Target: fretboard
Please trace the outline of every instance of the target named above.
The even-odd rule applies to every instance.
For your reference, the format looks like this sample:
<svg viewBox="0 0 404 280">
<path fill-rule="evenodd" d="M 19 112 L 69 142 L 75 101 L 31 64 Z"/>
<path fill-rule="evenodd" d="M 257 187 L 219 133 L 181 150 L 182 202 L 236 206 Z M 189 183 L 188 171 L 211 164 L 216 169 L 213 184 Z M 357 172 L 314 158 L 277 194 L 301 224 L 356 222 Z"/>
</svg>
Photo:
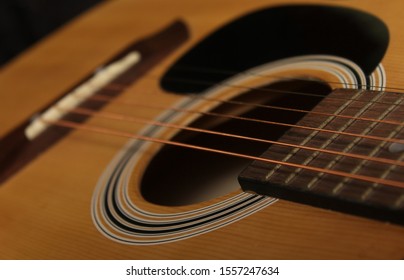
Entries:
<svg viewBox="0 0 404 280">
<path fill-rule="evenodd" d="M 402 104 L 404 94 L 398 93 L 346 89 L 336 90 L 325 98 L 308 114 L 298 122 L 299 126 L 317 128 L 314 130 L 305 128 L 293 127 L 280 138 L 279 142 L 314 148 L 318 151 L 274 144 L 260 157 L 287 163 L 299 164 L 300 168 L 259 161 L 255 161 L 240 174 L 239 180 L 243 190 L 320 207 L 397 223 L 404 224 L 404 156 L 403 131 L 404 109 Z M 321 168 L 325 172 L 309 170 L 305 167 Z M 326 171 L 337 171 L 347 176 L 331 174 Z M 362 176 L 369 180 L 357 179 Z"/>
</svg>

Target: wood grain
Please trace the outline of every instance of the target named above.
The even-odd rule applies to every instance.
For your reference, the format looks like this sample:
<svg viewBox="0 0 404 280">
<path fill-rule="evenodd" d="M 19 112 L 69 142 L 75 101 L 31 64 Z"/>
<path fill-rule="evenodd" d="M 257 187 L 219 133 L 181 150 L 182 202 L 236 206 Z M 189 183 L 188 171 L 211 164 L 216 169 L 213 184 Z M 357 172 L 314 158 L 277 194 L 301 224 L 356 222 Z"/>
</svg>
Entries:
<svg viewBox="0 0 404 280">
<path fill-rule="evenodd" d="M 233 224 L 194 238 L 156 246 L 128 246 L 107 239 L 96 230 L 91 219 L 90 206 L 94 188 L 100 176 L 113 157 L 126 143 L 127 139 L 74 131 L 1 186 L 0 191 L 0 258 L 7 259 L 248 259 L 404 259 L 404 228 L 393 225 L 287 202 L 281 201 Z M 221 25 L 252 10 L 286 3 L 278 0 L 252 1 L 217 0 L 195 1 L 142 1 L 121 0 L 107 2 L 78 19 L 29 50 L 3 69 L 0 76 L 0 136 L 4 135 L 104 62 L 118 53 L 132 42 L 155 32 L 180 17 L 189 25 L 191 33 L 190 40 L 152 70 L 151 75 L 160 76 L 170 64 L 194 44 Z M 404 31 L 401 24 L 404 1 L 301 1 L 295 0 L 288 3 L 320 3 L 328 5 L 341 5 L 361 9 L 377 15 L 388 25 L 391 33 L 391 42 L 383 64 L 388 72 L 388 85 L 404 88 L 403 77 Z M 118 100 L 135 100 L 141 102 L 157 102 L 169 106 L 183 98 L 163 92 L 155 79 L 143 79 L 126 90 Z M 103 110 L 143 117 L 154 118 L 162 112 L 109 104 Z M 98 119 L 91 119 L 87 123 L 97 125 L 112 125 L 125 131 L 136 132 L 142 129 L 141 125 L 119 123 Z M 193 205 L 170 208 L 151 204 L 143 201 L 142 206 L 161 211 L 191 210 L 214 203 L 209 201 Z M 142 168 L 134 171 L 133 185 L 139 182 Z M 182 123 L 190 122 L 185 118 Z"/>
<path fill-rule="evenodd" d="M 403 181 L 403 166 L 378 162 L 372 160 L 353 158 L 342 154 L 346 152 L 353 154 L 400 161 L 402 153 L 393 153 L 388 150 L 391 144 L 387 139 L 402 139 L 402 126 L 355 119 L 360 117 L 401 122 L 403 111 L 401 105 L 403 95 L 399 93 L 358 90 L 343 90 L 339 89 L 329 94 L 309 113 L 296 124 L 303 127 L 313 127 L 334 131 L 334 133 L 308 130 L 300 127 L 291 127 L 278 141 L 282 143 L 297 144 L 303 144 L 308 147 L 340 152 L 341 154 L 331 154 L 319 151 L 287 147 L 277 144 L 273 145 L 259 158 L 277 160 L 281 164 L 272 164 L 256 160 L 240 174 L 239 180 L 243 190 L 265 195 L 276 197 L 306 204 L 400 224 L 404 225 L 404 217 L 403 206 L 399 202 L 404 195 L 404 188 L 389 186 L 376 181 L 383 179 L 399 182 Z M 331 116 L 320 116 L 315 112 L 326 113 L 334 113 L 338 110 L 343 115 L 353 117 L 350 119 Z M 340 134 L 345 132 L 360 135 L 381 137 L 381 140 L 370 139 Z M 371 182 L 348 177 L 354 175 L 362 175 L 371 178 Z M 326 173 L 330 170 L 345 172 L 347 176 L 338 176 Z M 313 167 L 324 169 L 324 173 L 314 172 L 304 168 Z M 282 162 L 298 164 L 302 167 L 282 166 Z"/>
</svg>

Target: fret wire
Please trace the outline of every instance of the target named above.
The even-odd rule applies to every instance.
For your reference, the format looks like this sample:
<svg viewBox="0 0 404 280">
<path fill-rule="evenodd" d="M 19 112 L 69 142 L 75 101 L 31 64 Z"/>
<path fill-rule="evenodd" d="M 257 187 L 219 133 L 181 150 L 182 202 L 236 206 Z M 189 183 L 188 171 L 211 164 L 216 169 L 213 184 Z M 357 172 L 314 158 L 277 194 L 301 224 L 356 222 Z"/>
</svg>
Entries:
<svg viewBox="0 0 404 280">
<path fill-rule="evenodd" d="M 379 117 L 379 119 L 380 119 L 384 118 L 394 110 L 401 102 L 403 98 L 402 96 L 397 100 L 396 99 L 395 103 L 385 110 Z M 349 180 L 347 179 L 349 178 L 345 178 L 333 189 L 333 193 L 335 194 L 339 193 Z M 373 157 L 387 142 L 386 141 L 382 141 L 373 149 L 369 155 Z M 361 160 L 360 164 L 359 164 L 355 167 L 351 173 L 356 174 L 363 166 L 363 165 L 367 163 L 367 161 L 363 160 Z M 375 128 L 376 124 L 377 123 L 372 123 L 370 126 L 365 129 L 364 133 L 367 133 Z M 390 133 L 389 137 L 397 134 L 397 129 Z M 355 138 L 355 140 L 351 143 L 351 145 L 354 141 L 356 145 L 361 139 L 359 138 Z M 352 146 L 348 145 L 351 146 L 348 150 L 344 149 L 343 152 L 347 152 L 351 150 Z M 341 156 L 337 156 L 338 159 L 342 158 Z"/>
<path fill-rule="evenodd" d="M 307 166 L 303 166 L 299 164 L 287 162 L 280 162 L 280 161 L 267 158 L 262 158 L 257 156 L 232 152 L 228 151 L 190 144 L 182 142 L 178 142 L 161 138 L 157 138 L 110 129 L 103 127 L 95 126 L 69 121 L 60 120 L 56 121 L 41 120 L 51 125 L 77 129 L 114 136 L 131 138 L 160 144 L 169 145 L 192 149 L 220 154 L 269 163 L 274 164 L 278 163 L 292 167 L 300 167 L 315 172 L 321 172 L 328 173 L 335 176 L 342 177 L 352 177 L 359 180 L 370 182 L 377 182 L 394 187 L 404 188 L 404 183 L 400 181 L 388 180 L 383 180 L 379 178 L 364 175 L 352 174 L 343 171 L 333 170 L 326 170 L 319 167 Z"/>
<path fill-rule="evenodd" d="M 301 143 L 302 146 L 307 145 L 307 143 L 317 136 L 319 132 L 318 131 L 314 131 L 308 135 Z M 338 109 L 334 112 L 337 114 L 341 113 L 344 109 L 348 107 L 353 101 L 352 99 L 347 99 L 345 103 L 338 107 Z M 287 177 L 285 181 L 286 184 L 290 183 L 300 171 L 301 170 L 297 169 Z M 334 120 L 335 120 L 335 117 L 328 117 L 320 126 L 320 128 L 323 128 Z M 283 160 L 283 161 L 287 161 L 293 156 L 295 156 L 300 149 L 294 149 L 293 151 L 286 156 Z M 353 98 L 355 98 L 361 95 L 363 91 L 359 90 L 354 94 Z M 282 166 L 277 166 L 277 170 L 273 170 L 272 174 L 280 168 Z M 319 147 L 322 149 L 328 145 L 323 145 Z M 334 135 L 328 139 L 331 141 Z M 316 152 L 312 153 L 316 155 Z M 306 165 L 306 162 L 302 163 Z M 306 187 L 310 188 L 310 185 Z"/>
<path fill-rule="evenodd" d="M 344 151 L 347 150 L 351 150 L 354 145 L 361 139 L 357 138 L 347 147 L 346 147 Z M 331 166 L 335 165 L 337 161 L 338 162 L 340 160 L 341 156 L 337 156 L 331 163 Z M 299 170 L 296 172 L 296 171 L 285 181 L 287 182 L 291 180 L 293 178 L 292 177 L 296 176 L 296 173 L 298 172 L 302 169 L 297 169 Z M 353 120 L 351 120 L 348 125 L 344 125 L 344 127 L 342 129 L 345 131 L 348 126 L 353 123 Z M 375 125 L 373 122 L 370 129 L 369 126 L 366 130 L 367 132 L 371 130 Z M 307 161 L 311 162 L 316 156 L 317 155 L 312 155 L 312 157 Z M 278 164 L 272 172 L 273 172 L 280 167 L 279 166 Z M 320 175 L 315 179 L 319 180 L 322 175 L 321 172 Z M 267 181 L 271 175 L 272 174 L 268 174 L 266 177 Z M 376 151 L 377 153 L 378 149 L 375 149 L 372 153 L 372 156 Z M 329 142 L 325 145 L 328 146 L 330 142 L 331 144 L 331 139 L 329 139 Z M 333 138 L 336 138 L 337 136 L 335 134 L 331 137 Z M 372 102 L 374 102 L 378 99 L 376 97 L 376 100 L 372 100 Z M 315 152 L 315 154 L 319 154 L 319 152 Z M 291 154 L 289 154 L 288 157 L 291 157 Z M 383 141 L 383 146 L 385 143 L 385 141 Z M 299 148 L 295 148 L 295 149 L 299 150 Z M 378 146 L 379 148 L 380 150 L 380 146 Z M 296 150 L 295 152 L 296 153 L 297 151 Z"/>
<path fill-rule="evenodd" d="M 284 107 L 276 106 L 261 104 L 247 102 L 230 100 L 223 100 L 218 98 L 199 96 L 193 96 L 192 99 L 204 100 L 208 101 L 217 102 L 221 104 L 226 103 L 226 104 L 243 105 L 247 105 L 261 108 L 265 108 L 278 110 L 283 111 L 290 111 L 294 112 L 319 115 L 328 116 L 333 116 L 341 118 L 345 118 L 358 120 L 362 120 L 372 122 L 376 122 L 387 123 L 395 125 L 402 125 L 404 122 L 399 122 L 387 120 L 386 121 L 382 120 L 362 117 L 356 117 L 347 115 L 343 115 L 339 114 L 338 115 L 324 112 L 305 110 L 293 108 Z M 357 100 L 358 103 L 363 101 Z"/>
<path fill-rule="evenodd" d="M 394 204 L 394 206 L 398 208 L 402 204 L 404 203 L 404 192 L 397 200 Z M 384 172 L 387 174 L 382 174 L 385 176 L 381 176 L 381 179 L 386 179 L 389 173 L 390 173 L 398 166 L 394 165 L 390 165 L 389 169 Z M 399 158 L 400 161 L 403 161 L 404 159 L 404 153 L 402 153 L 402 154 Z M 377 183 L 376 185 L 378 185 Z"/>
<path fill-rule="evenodd" d="M 370 196 L 374 189 L 375 188 L 379 187 L 379 184 L 375 183 L 373 183 L 371 188 L 370 186 L 367 191 L 363 194 L 362 199 L 364 201 Z M 390 165 L 386 171 L 380 176 L 380 178 L 385 179 L 393 170 L 397 168 L 397 165 Z M 399 199 L 404 200 L 404 194 L 402 194 L 397 200 L 395 204 L 394 203 L 395 207 L 399 207 L 400 203 L 401 203 Z M 395 129 L 394 131 L 398 130 L 397 133 L 398 135 L 404 126 L 400 126 L 400 127 Z M 404 159 L 404 153 L 402 153 L 400 157 L 398 159 L 399 161 L 403 161 Z M 400 98 L 400 104 L 403 100 L 403 97 Z"/>
<path fill-rule="evenodd" d="M 190 83 L 193 84 L 202 84 L 209 85 L 213 87 L 220 86 L 231 88 L 241 89 L 246 90 L 259 90 L 265 92 L 279 93 L 288 94 L 294 95 L 305 96 L 320 98 L 324 98 L 324 95 L 310 93 L 308 92 L 304 92 L 285 90 L 278 89 L 260 88 L 251 87 L 240 85 L 232 84 L 224 82 L 218 82 L 216 83 L 208 81 L 198 80 L 185 79 L 181 78 L 166 78 L 173 81 Z M 128 88 L 119 84 L 111 83 L 106 86 L 105 89 L 109 89 L 113 90 L 118 89 L 123 90 Z M 153 76 L 149 75 L 144 77 L 146 78 L 155 80 L 161 78 L 158 76 Z M 200 97 L 200 93 L 187 93 L 187 96 Z M 347 100 L 347 98 L 342 97 L 340 98 L 329 98 L 336 100 Z M 375 102 L 376 103 L 391 105 L 391 103 Z M 364 88 L 360 90 L 365 90 Z"/>
<path fill-rule="evenodd" d="M 319 173 L 308 183 L 307 187 L 310 189 L 314 189 L 315 184 L 320 180 L 324 174 L 320 173 Z M 321 147 L 327 148 L 334 140 L 338 138 L 338 134 L 333 134 Z M 355 116 L 356 117 L 362 116 L 371 105 L 370 102 L 369 102 L 356 113 Z M 350 120 L 338 129 L 339 132 L 345 131 L 347 128 L 353 124 L 354 120 Z M 338 161 L 340 157 L 335 157 L 332 161 L 327 164 L 327 168 L 331 168 Z M 354 143 L 358 138 L 356 138 L 343 150 L 349 150 L 353 147 Z M 315 154 L 313 158 L 303 164 L 309 164 L 312 160 L 320 154 L 318 153 L 313 153 Z M 377 101 L 380 97 L 380 93 L 373 98 L 372 97 L 372 101 Z M 352 99 L 355 99 L 359 96 L 356 96 Z M 299 172 L 301 171 L 300 169 Z"/>
<path fill-rule="evenodd" d="M 318 131 L 313 131 L 304 139 L 299 144 L 303 146 L 305 145 L 319 133 Z M 296 154 L 300 149 L 296 148 L 295 148 L 281 160 L 286 163 L 290 158 Z M 266 175 L 265 180 L 268 181 L 272 175 L 282 167 L 283 166 L 278 164 Z M 335 114 L 339 114 L 341 111 L 354 101 L 349 99 L 347 100 L 346 100 L 344 104 L 337 109 L 334 113 Z M 332 116 L 330 116 L 318 127 L 323 128 L 330 122 L 336 118 Z M 354 95 L 355 98 L 360 95 L 363 91 L 364 90 L 358 90 Z"/>
<path fill-rule="evenodd" d="M 404 194 L 403 194 L 395 201 L 397 202 L 395 202 L 393 207 L 398 208 L 404 203 Z"/>
<path fill-rule="evenodd" d="M 339 155 L 341 153 L 339 151 L 329 150 L 319 150 L 318 148 L 307 146 L 300 146 L 296 144 L 292 144 L 284 142 L 251 137 L 236 134 L 232 134 L 213 130 L 202 129 L 200 128 L 180 125 L 150 120 L 145 118 L 139 118 L 126 115 L 109 112 L 98 112 L 94 110 L 79 108 L 68 110 L 66 110 L 60 106 L 55 108 L 63 112 L 103 118 L 115 120 L 132 122 L 146 124 L 155 126 L 172 128 L 177 129 L 203 133 L 239 139 L 278 145 L 288 147 L 292 147 L 306 150 L 323 152 L 335 155 Z M 390 165 L 395 164 L 401 164 L 401 162 L 395 162 L 388 159 L 382 158 L 371 158 L 356 154 L 343 154 L 344 156 L 361 159 L 366 159 L 370 161 L 375 161 L 381 163 Z"/>
<path fill-rule="evenodd" d="M 379 184 L 375 183 L 373 183 L 371 187 L 370 185 L 366 190 L 361 197 L 361 200 L 364 201 L 371 195 L 374 190 L 374 189 L 379 187 Z M 380 177 L 380 178 L 385 179 L 389 174 L 389 173 L 397 167 L 397 165 L 390 165 L 387 170 L 386 169 Z M 398 128 L 396 128 L 392 133 L 391 131 L 390 135 L 397 135 L 402 129 L 402 127 Z M 404 153 L 401 153 L 403 154 L 399 157 L 398 161 L 403 161 L 404 159 Z M 383 143 L 386 144 L 386 142 Z"/>
<path fill-rule="evenodd" d="M 324 95 L 311 93 L 307 92 L 303 92 L 287 90 L 275 89 L 263 88 L 259 88 L 233 84 L 225 82 L 216 82 L 201 80 L 196 80 L 181 78 L 165 78 L 169 80 L 180 83 L 180 82 L 192 84 L 197 84 L 208 85 L 214 87 L 220 86 L 239 89 L 250 90 L 259 90 L 265 92 L 274 92 L 294 95 L 305 96 L 315 97 L 320 98 L 324 98 Z M 145 78 L 156 80 L 161 78 L 158 76 L 147 75 Z M 200 93 L 188 93 L 187 96 L 200 96 Z M 346 100 L 347 98 L 342 97 L 340 98 L 329 98 L 335 100 Z M 387 105 L 391 105 L 391 103 L 387 103 L 379 101 L 374 102 Z M 360 90 L 367 90 L 365 89 L 357 89 Z M 114 86 L 114 84 L 111 85 Z"/>
<path fill-rule="evenodd" d="M 239 116 L 235 115 L 224 114 L 207 111 L 201 111 L 170 107 L 158 105 L 142 104 L 136 102 L 124 101 L 118 101 L 114 102 L 117 103 L 145 108 L 158 109 L 165 109 L 180 112 L 205 115 L 209 116 L 220 117 L 239 120 L 255 122 L 276 125 L 290 127 L 295 127 L 308 130 L 319 132 L 331 133 L 335 133 L 336 131 L 315 127 L 305 126 L 301 126 L 294 124 L 278 122 Z M 341 134 L 350 136 L 355 137 L 361 137 L 375 140 L 380 141 L 385 140 L 385 138 L 371 135 L 359 135 L 354 133 L 340 132 Z M 93 96 L 88 99 L 94 100 L 98 100 L 105 101 L 105 96 Z M 386 139 L 386 141 L 400 143 L 404 144 L 404 140 L 400 139 Z"/>
<path fill-rule="evenodd" d="M 343 118 L 361 120 L 371 122 L 378 122 L 390 124 L 395 125 L 400 125 L 404 124 L 403 122 L 399 122 L 388 120 L 384 121 L 383 119 L 382 121 L 370 118 L 361 118 L 363 117 L 358 118 L 354 116 L 335 114 L 330 114 L 322 112 L 314 112 L 307 110 L 303 110 L 291 108 L 265 105 L 253 103 L 237 101 L 217 99 L 218 98 L 210 98 L 201 97 L 196 98 L 192 97 L 194 99 L 199 99 L 223 103 L 245 105 L 250 105 L 252 106 L 278 110 L 291 111 L 310 114 L 315 114 L 327 116 L 331 116 Z M 99 94 L 98 96 L 93 96 L 89 97 L 90 100 L 124 104 L 157 109 L 161 109 L 174 110 L 179 111 L 179 109 L 168 107 L 153 105 L 148 104 L 148 105 L 137 103 L 130 102 L 126 102 L 121 100 L 115 100 L 103 94 Z M 187 110 L 180 110 L 184 112 Z M 198 112 L 202 114 L 204 112 Z"/>
</svg>

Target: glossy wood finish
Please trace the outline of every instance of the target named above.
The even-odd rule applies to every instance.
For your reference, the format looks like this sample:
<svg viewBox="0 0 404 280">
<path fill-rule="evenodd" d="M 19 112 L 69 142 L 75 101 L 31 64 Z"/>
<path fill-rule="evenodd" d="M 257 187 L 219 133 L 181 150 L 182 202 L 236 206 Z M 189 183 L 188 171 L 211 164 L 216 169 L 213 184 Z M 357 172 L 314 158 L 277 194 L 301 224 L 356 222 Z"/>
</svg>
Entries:
<svg viewBox="0 0 404 280">
<path fill-rule="evenodd" d="M 114 79 L 101 89 L 95 92 L 108 100 L 94 100 L 88 99 L 79 105 L 97 111 L 115 98 L 125 89 L 148 72 L 148 70 L 154 66 L 172 51 L 181 45 L 188 38 L 188 33 L 184 23 L 177 21 L 152 36 L 145 38 L 139 42 L 135 42 L 108 61 L 102 64 L 105 66 L 109 65 L 117 61 L 132 51 L 138 52 L 142 56 L 141 63 L 132 67 Z M 27 127 L 32 121 L 32 117 L 25 120 L 0 140 L 0 182 L 1 184 L 46 150 L 69 133 L 72 129 L 57 127 L 50 127 L 34 139 L 28 139 L 25 132 Z M 87 76 L 56 98 L 41 108 L 35 115 L 40 116 L 49 108 L 56 105 L 60 100 L 68 95 L 78 87 L 97 75 L 97 71 Z M 81 123 L 88 119 L 88 116 L 76 114 L 67 114 L 62 119 Z"/>
<path fill-rule="evenodd" d="M 397 226 L 310 207 L 284 201 L 280 201 L 265 209 L 237 222 L 212 232 L 182 241 L 155 246 L 129 246 L 114 242 L 101 235 L 94 226 L 90 214 L 90 205 L 94 187 L 103 171 L 113 157 L 128 140 L 121 138 L 75 131 L 41 155 L 28 166 L 0 187 L 0 258 L 11 259 L 255 259 L 296 259 L 303 258 L 320 259 L 325 258 L 346 259 L 400 259 L 404 258 L 404 228 Z M 273 5 L 284 4 L 284 1 L 188 1 L 184 0 L 168 1 L 142 1 L 123 0 L 107 2 L 75 21 L 22 55 L 2 71 L 0 78 L 1 111 L 0 116 L 0 135 L 4 135 L 93 70 L 134 41 L 153 33 L 180 17 L 187 23 L 191 32 L 190 40 L 151 71 L 151 75 L 160 76 L 170 64 L 192 45 L 224 23 L 252 10 Z M 404 45 L 404 31 L 401 24 L 404 5 L 401 1 L 379 1 L 313 1 L 309 2 L 355 7 L 378 15 L 388 26 L 391 33 L 391 43 L 383 63 L 388 74 L 388 85 L 404 88 L 402 80 Z M 118 100 L 127 99 L 143 102 L 158 102 L 169 106 L 178 101 L 181 97 L 162 92 L 155 78 L 145 78 L 126 90 Z M 110 104 L 104 109 L 144 117 L 154 118 L 161 112 Z M 135 132 L 141 129 L 142 125 L 120 123 L 92 118 L 88 123 L 98 125 L 113 125 L 118 129 Z M 209 202 L 179 207 L 162 207 L 142 202 L 150 209 L 170 212 L 201 207 Z M 140 171 L 136 170 L 134 174 L 136 183 Z M 304 3 L 308 1 L 290 1 L 290 3 Z"/>
</svg>

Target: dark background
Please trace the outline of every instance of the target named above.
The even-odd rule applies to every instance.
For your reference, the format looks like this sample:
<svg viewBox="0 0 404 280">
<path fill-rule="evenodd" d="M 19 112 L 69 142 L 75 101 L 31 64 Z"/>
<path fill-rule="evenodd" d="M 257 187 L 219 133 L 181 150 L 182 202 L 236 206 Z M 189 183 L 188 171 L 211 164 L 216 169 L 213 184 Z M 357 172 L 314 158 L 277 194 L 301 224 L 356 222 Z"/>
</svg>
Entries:
<svg viewBox="0 0 404 280">
<path fill-rule="evenodd" d="M 8 62 L 14 57 L 34 43 L 56 29 L 76 16 L 92 7 L 96 4 L 105 0 L 0 0 L 0 66 L 4 66 Z"/>
</svg>

